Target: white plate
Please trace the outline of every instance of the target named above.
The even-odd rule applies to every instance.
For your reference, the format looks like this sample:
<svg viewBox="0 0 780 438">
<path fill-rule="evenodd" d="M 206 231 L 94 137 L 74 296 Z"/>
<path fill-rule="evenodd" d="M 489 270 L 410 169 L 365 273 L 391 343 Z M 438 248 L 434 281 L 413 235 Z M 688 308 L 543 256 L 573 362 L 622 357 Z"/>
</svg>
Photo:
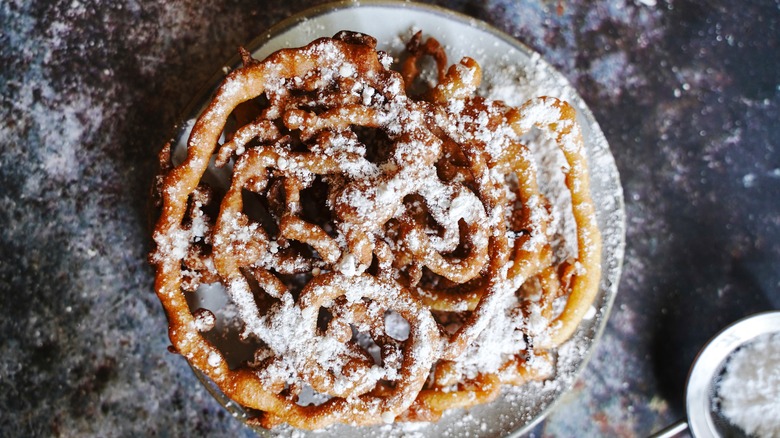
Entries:
<svg viewBox="0 0 780 438">
<path fill-rule="evenodd" d="M 405 40 L 417 30 L 422 30 L 426 36 L 433 36 L 444 45 L 451 63 L 467 55 L 475 59 L 483 66 L 484 76 L 483 93 L 515 105 L 522 104 L 526 99 L 541 95 L 553 96 L 568 101 L 578 110 L 591 172 L 591 182 L 598 223 L 604 239 L 602 260 L 603 270 L 599 295 L 595 299 L 593 317 L 584 321 L 572 340 L 561 346 L 556 377 L 543 383 L 533 382 L 519 388 L 505 388 L 500 398 L 492 403 L 465 411 L 461 410 L 448 411 L 440 421 L 434 424 L 399 425 L 358 428 L 340 425 L 329 428 L 324 432 L 306 433 L 298 436 L 404 436 L 408 434 L 423 436 L 473 437 L 480 436 L 517 436 L 527 431 L 544 418 L 558 400 L 571 386 L 585 365 L 604 327 L 617 290 L 623 257 L 624 243 L 624 211 L 622 190 L 618 174 L 607 143 L 591 112 L 565 78 L 542 59 L 539 55 L 509 36 L 480 21 L 442 8 L 406 2 L 368 1 L 331 4 L 306 11 L 279 24 L 246 47 L 258 60 L 281 48 L 302 46 L 319 37 L 332 36 L 340 30 L 352 30 L 369 34 L 377 38 L 379 49 L 395 55 L 403 50 Z M 217 74 L 209 88 L 194 101 L 187 112 L 177 136 L 179 151 L 183 151 L 193 121 L 204 107 L 210 94 L 222 79 L 223 74 Z M 195 371 L 216 398 L 239 419 L 246 419 L 246 412 L 227 399 L 204 376 Z M 261 435 L 290 434 L 289 429 L 271 431 L 257 430 Z M 238 66 L 238 58 L 233 58 L 228 66 Z"/>
</svg>

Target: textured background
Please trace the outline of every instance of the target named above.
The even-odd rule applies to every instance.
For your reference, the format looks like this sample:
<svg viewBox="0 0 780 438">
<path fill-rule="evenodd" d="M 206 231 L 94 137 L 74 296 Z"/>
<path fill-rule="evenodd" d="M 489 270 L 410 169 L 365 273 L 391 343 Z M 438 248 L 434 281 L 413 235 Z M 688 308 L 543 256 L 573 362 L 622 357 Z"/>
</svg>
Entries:
<svg viewBox="0 0 780 438">
<path fill-rule="evenodd" d="M 238 48 L 278 21 L 319 1 L 129 1 L 121 3 L 77 0 L 38 2 L 0 0 L 0 435 L 89 435 L 112 436 L 250 435 L 203 390 L 181 358 L 167 353 L 166 320 L 152 289 L 152 272 L 145 259 L 150 247 L 147 199 L 156 153 L 187 101 Z M 777 1 L 573 0 L 478 1 L 464 0 L 438 3 L 489 22 L 536 49 L 569 78 L 593 110 L 612 147 L 624 184 L 628 222 L 626 262 L 617 302 L 602 342 L 574 390 L 534 433 L 538 436 L 643 435 L 683 416 L 682 397 L 686 372 L 697 350 L 723 326 L 746 314 L 780 308 L 780 5 Z"/>
</svg>

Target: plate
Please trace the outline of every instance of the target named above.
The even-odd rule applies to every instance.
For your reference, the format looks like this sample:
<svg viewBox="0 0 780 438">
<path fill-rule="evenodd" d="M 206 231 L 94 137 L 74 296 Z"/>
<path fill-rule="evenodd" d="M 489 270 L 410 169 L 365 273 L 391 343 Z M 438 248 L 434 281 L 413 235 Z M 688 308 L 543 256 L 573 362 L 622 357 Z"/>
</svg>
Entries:
<svg viewBox="0 0 780 438">
<path fill-rule="evenodd" d="M 618 172 L 604 136 L 592 114 L 576 91 L 563 76 L 542 59 L 540 55 L 509 36 L 481 21 L 438 7 L 405 2 L 361 1 L 330 4 L 305 11 L 278 24 L 245 47 L 259 60 L 281 48 L 302 46 L 319 37 L 331 36 L 342 30 L 363 32 L 378 38 L 378 48 L 392 55 L 402 52 L 405 40 L 418 30 L 439 40 L 446 50 L 450 63 L 469 55 L 483 66 L 483 84 L 480 93 L 516 106 L 530 98 L 542 95 L 553 96 L 567 101 L 577 109 L 579 122 L 582 126 L 591 175 L 591 187 L 598 223 L 603 236 L 602 273 L 600 290 L 588 319 L 583 321 L 574 337 L 560 348 L 555 378 L 543 382 L 533 382 L 518 388 L 505 388 L 500 398 L 489 404 L 468 409 L 448 411 L 439 422 L 407 425 L 401 424 L 361 428 L 339 425 L 317 432 L 302 432 L 284 428 L 272 431 L 258 429 L 258 433 L 265 436 L 294 433 L 298 436 L 409 436 L 517 436 L 526 432 L 543 419 L 561 397 L 572 385 L 585 366 L 605 326 L 617 289 L 622 265 L 625 233 L 623 195 Z M 224 76 L 222 70 L 189 107 L 177 132 L 174 157 L 185 153 L 187 139 L 193 123 Z M 195 369 L 199 378 L 220 403 L 239 419 L 246 420 L 249 414 L 229 400 L 203 375 Z M 194 299 L 201 305 L 224 303 L 225 297 L 201 292 Z M 240 65 L 237 56 L 228 63 L 227 69 Z M 213 178 L 218 181 L 224 177 L 215 171 Z"/>
</svg>

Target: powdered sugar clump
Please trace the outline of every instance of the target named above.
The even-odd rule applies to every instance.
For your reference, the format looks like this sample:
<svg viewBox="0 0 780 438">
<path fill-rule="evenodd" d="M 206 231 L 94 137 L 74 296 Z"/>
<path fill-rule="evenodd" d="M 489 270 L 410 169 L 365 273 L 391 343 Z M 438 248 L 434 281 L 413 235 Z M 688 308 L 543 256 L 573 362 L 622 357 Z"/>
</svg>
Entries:
<svg viewBox="0 0 780 438">
<path fill-rule="evenodd" d="M 716 383 L 717 398 L 722 414 L 731 422 L 750 436 L 763 437 L 780 437 L 780 375 L 780 333 L 769 333 L 761 336 L 741 347 L 728 357 L 724 373 Z"/>
</svg>

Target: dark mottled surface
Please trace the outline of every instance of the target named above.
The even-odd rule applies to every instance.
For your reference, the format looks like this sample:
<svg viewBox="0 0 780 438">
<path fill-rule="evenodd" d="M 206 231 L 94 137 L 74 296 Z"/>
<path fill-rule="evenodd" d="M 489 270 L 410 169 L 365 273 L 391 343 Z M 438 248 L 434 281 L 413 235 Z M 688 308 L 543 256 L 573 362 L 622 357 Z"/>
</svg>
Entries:
<svg viewBox="0 0 780 438">
<path fill-rule="evenodd" d="M 182 359 L 166 352 L 165 316 L 152 291 L 152 273 L 145 259 L 150 246 L 147 198 L 156 153 L 187 100 L 235 50 L 275 22 L 314 3 L 297 0 L 249 1 L 104 2 L 80 0 L 34 2 L 0 0 L 0 315 L 0 435 L 126 436 L 249 435 L 199 385 Z M 704 342 L 727 323 L 753 312 L 780 308 L 780 5 L 777 1 L 585 0 L 473 1 L 457 0 L 438 2 L 496 25 L 539 51 L 569 78 L 592 108 L 609 141 L 622 176 L 628 218 L 627 255 L 619 296 L 602 342 L 574 391 L 534 433 L 547 436 L 644 435 L 682 416 L 682 393 L 688 366 Z"/>
</svg>

